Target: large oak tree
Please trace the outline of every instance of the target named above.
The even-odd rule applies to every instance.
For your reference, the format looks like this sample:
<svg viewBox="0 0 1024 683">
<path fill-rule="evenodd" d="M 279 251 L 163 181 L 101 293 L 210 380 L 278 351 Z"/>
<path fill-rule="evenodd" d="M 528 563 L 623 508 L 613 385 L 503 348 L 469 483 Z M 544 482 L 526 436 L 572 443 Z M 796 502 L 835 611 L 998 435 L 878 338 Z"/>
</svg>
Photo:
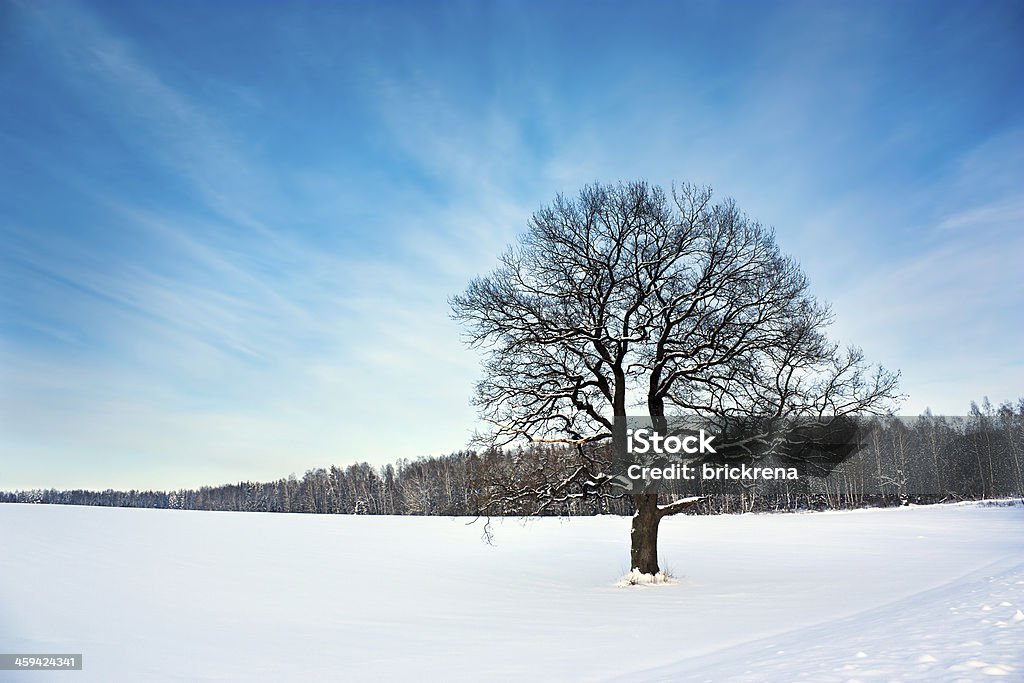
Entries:
<svg viewBox="0 0 1024 683">
<path fill-rule="evenodd" d="M 868 365 L 858 348 L 842 348 L 824 334 L 832 319 L 830 309 L 809 293 L 807 280 L 797 263 L 779 250 L 772 230 L 749 218 L 730 200 L 714 201 L 711 189 L 684 184 L 668 192 L 644 182 L 586 186 L 575 198 L 560 196 L 532 216 L 525 232 L 490 274 L 474 279 L 464 293 L 451 299 L 455 318 L 464 324 L 470 344 L 484 351 L 483 373 L 474 401 L 491 429 L 485 437 L 499 448 L 521 440 L 571 442 L 573 456 L 529 461 L 504 473 L 488 487 L 484 510 L 499 511 L 510 501 L 539 513 L 575 497 L 616 495 L 600 445 L 612 439 L 615 416 L 644 415 L 656 419 L 683 414 L 714 418 L 745 416 L 789 417 L 794 416 L 832 417 L 885 411 L 896 397 L 898 374 Z M 657 535 L 660 519 L 691 507 L 700 499 L 660 500 L 657 494 L 635 494 L 630 566 L 644 573 L 658 573 Z"/>
</svg>

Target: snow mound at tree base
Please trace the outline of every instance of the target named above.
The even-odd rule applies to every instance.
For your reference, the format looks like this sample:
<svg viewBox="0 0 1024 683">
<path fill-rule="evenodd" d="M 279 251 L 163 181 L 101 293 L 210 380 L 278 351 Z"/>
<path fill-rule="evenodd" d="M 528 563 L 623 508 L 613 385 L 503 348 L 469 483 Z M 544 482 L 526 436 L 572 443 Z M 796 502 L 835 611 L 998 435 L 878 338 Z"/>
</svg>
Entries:
<svg viewBox="0 0 1024 683">
<path fill-rule="evenodd" d="M 679 583 L 677 579 L 670 574 L 661 571 L 655 574 L 644 573 L 635 568 L 621 578 L 621 580 L 615 584 L 620 587 L 635 586 L 662 585 L 670 585 Z"/>
</svg>

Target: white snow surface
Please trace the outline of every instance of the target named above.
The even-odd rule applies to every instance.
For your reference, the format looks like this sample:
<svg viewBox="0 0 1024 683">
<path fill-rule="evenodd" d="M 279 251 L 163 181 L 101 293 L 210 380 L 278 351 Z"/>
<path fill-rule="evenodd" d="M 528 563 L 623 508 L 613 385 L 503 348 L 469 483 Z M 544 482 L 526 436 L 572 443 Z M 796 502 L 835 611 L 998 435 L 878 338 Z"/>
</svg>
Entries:
<svg viewBox="0 0 1024 683">
<path fill-rule="evenodd" d="M 628 569 L 629 518 L 611 517 L 496 521 L 496 547 L 481 542 L 482 525 L 465 519 L 203 512 L 3 504 L 0 509 L 0 653 L 82 653 L 84 670 L 72 673 L 0 672 L 0 681 L 139 681 L 531 680 L 726 681 L 1024 681 L 1024 507 L 961 505 L 824 513 L 667 518 L 661 525 L 661 563 L 679 583 L 654 586 L 616 586 Z"/>
</svg>

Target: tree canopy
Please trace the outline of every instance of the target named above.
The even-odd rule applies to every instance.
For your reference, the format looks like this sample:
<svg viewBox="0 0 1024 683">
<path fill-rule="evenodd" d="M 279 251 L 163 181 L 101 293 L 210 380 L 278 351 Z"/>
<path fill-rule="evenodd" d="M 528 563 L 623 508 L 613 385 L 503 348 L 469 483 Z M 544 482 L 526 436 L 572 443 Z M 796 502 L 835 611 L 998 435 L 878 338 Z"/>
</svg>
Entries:
<svg viewBox="0 0 1024 683">
<path fill-rule="evenodd" d="M 518 243 L 507 250 L 492 273 L 473 279 L 464 293 L 451 299 L 454 317 L 464 325 L 469 343 L 484 352 L 483 374 L 476 388 L 475 403 L 491 430 L 484 436 L 491 445 L 507 445 L 517 441 L 562 440 L 577 444 L 578 461 L 538 471 L 511 473 L 503 494 L 536 499 L 538 509 L 576 495 L 609 495 L 608 478 L 593 446 L 612 437 L 616 417 L 638 414 L 659 418 L 685 414 L 712 418 L 813 416 L 826 417 L 885 412 L 897 398 L 898 374 L 868 363 L 858 347 L 842 347 L 825 334 L 833 312 L 809 292 L 808 281 L 797 262 L 780 251 L 773 230 L 750 218 L 730 199 L 715 201 L 711 189 L 683 183 L 670 191 L 641 181 L 612 185 L 590 184 L 572 198 L 561 195 L 534 213 Z M 655 536 L 658 518 L 684 510 L 686 500 L 661 505 L 650 496 L 634 496 L 638 516 L 651 518 Z M 656 558 L 640 568 L 656 570 Z"/>
</svg>

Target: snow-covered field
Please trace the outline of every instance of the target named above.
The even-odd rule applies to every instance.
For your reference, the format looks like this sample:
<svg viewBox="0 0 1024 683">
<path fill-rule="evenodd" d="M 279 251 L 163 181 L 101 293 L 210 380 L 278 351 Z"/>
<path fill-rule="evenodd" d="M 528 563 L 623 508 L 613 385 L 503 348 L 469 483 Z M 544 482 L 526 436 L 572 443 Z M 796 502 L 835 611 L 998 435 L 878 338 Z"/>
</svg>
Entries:
<svg viewBox="0 0 1024 683">
<path fill-rule="evenodd" d="M 966 505 L 814 514 L 678 517 L 664 520 L 661 535 L 662 564 L 681 579 L 676 585 L 620 588 L 614 582 L 627 571 L 629 519 L 614 517 L 502 522 L 496 528 L 496 548 L 481 543 L 481 526 L 458 519 L 219 513 L 0 504 L 0 652 L 83 653 L 82 672 L 0 672 L 0 680 L 59 681 L 612 680 L 720 681 L 1024 680 L 1024 508 Z"/>
</svg>

